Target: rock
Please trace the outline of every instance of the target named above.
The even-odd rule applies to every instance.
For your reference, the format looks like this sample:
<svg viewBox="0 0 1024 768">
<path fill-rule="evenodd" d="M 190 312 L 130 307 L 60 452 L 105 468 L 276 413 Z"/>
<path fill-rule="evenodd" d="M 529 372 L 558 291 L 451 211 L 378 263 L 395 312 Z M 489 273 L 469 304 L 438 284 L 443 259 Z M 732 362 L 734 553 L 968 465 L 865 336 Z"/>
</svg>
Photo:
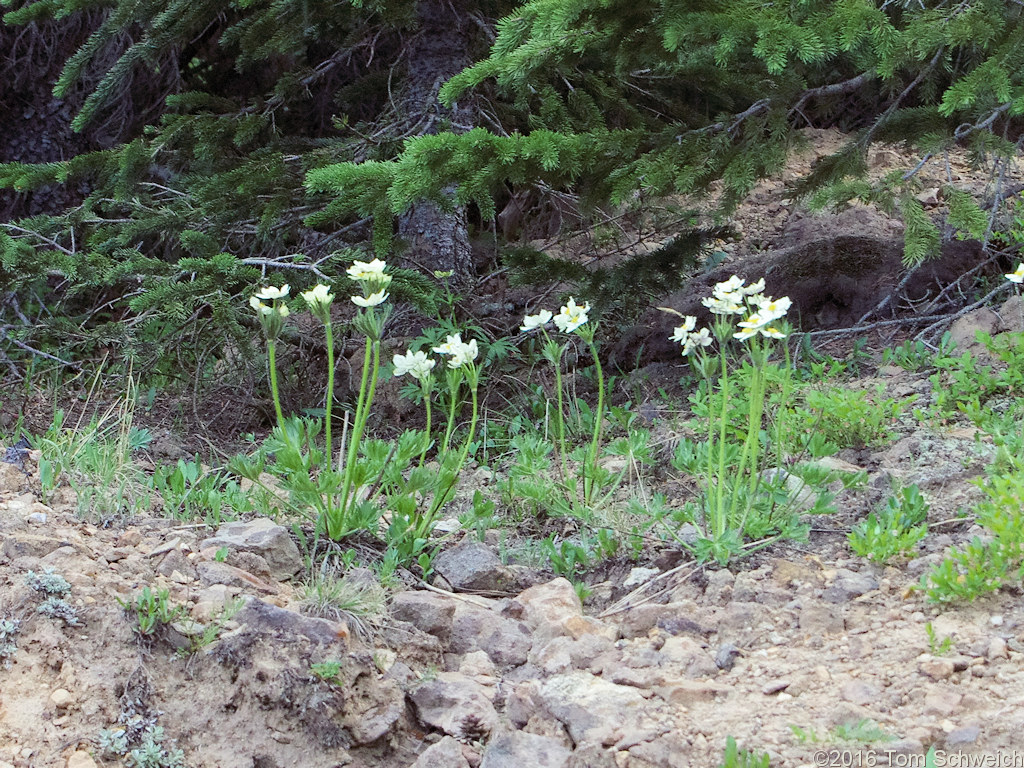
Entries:
<svg viewBox="0 0 1024 768">
<path fill-rule="evenodd" d="M 303 569 L 303 563 L 297 547 L 286 529 L 267 518 L 256 518 L 250 521 L 239 521 L 222 524 L 214 536 L 203 541 L 200 546 L 201 550 L 212 549 L 216 550 L 223 547 L 242 552 L 252 552 L 264 558 L 274 579 L 282 581 L 289 580 Z"/>
<path fill-rule="evenodd" d="M 14 464 L 0 461 L 0 493 L 17 493 L 24 489 L 26 491 L 29 484 L 29 477 L 20 469 Z"/>
<path fill-rule="evenodd" d="M 343 723 L 346 729 L 351 734 L 353 745 L 360 746 L 374 744 L 391 732 L 395 724 L 405 712 L 405 696 L 397 680 L 387 678 L 372 681 L 365 689 L 361 686 L 360 695 L 348 699 Z M 363 679 L 369 678 L 373 673 L 362 675 Z"/>
<path fill-rule="evenodd" d="M 989 660 L 1002 659 L 1009 659 L 1009 652 L 1007 643 L 1002 637 L 993 637 L 989 642 L 986 649 L 986 656 Z"/>
<path fill-rule="evenodd" d="M 497 714 L 491 701 L 493 693 L 479 683 L 457 672 L 440 672 L 435 679 L 425 681 L 407 695 L 416 709 L 418 718 L 426 725 L 437 728 L 452 736 L 462 736 L 464 722 L 469 718 L 475 718 L 488 730 L 492 730 L 498 722 Z"/>
<path fill-rule="evenodd" d="M 687 636 L 675 636 L 665 640 L 660 652 L 667 662 L 682 668 L 684 675 L 688 678 L 710 677 L 716 675 L 719 669 L 714 660 L 701 644 L 691 637 Z"/>
<path fill-rule="evenodd" d="M 689 744 L 680 733 L 665 733 L 630 747 L 628 751 L 630 765 L 649 766 L 657 766 L 657 768 L 690 768 L 694 762 L 689 758 Z"/>
<path fill-rule="evenodd" d="M 1024 332 L 1024 298 L 1019 294 L 1012 296 L 1003 303 L 998 311 L 1000 322 L 998 329 L 1001 332 L 1006 332 L 1017 333 Z"/>
<path fill-rule="evenodd" d="M 451 736 L 445 736 L 441 740 L 424 751 L 410 768 L 470 768 L 470 764 L 466 759 L 463 753 L 461 743 Z"/>
<path fill-rule="evenodd" d="M 120 534 L 115 543 L 115 547 L 137 547 L 141 542 L 143 538 L 141 532 L 136 529 L 129 529 Z"/>
<path fill-rule="evenodd" d="M 78 749 L 67 758 L 66 768 L 97 768 L 97 764 L 89 753 Z"/>
<path fill-rule="evenodd" d="M 729 602 L 732 598 L 732 589 L 735 578 L 731 572 L 725 569 L 713 571 L 708 575 L 707 582 L 705 589 L 705 599 L 708 604 L 717 605 L 721 605 Z"/>
<path fill-rule="evenodd" d="M 793 684 L 790 680 L 780 679 L 768 683 L 762 687 L 762 694 L 766 696 L 774 695 L 783 692 Z"/>
<path fill-rule="evenodd" d="M 196 569 L 199 578 L 205 586 L 220 584 L 241 589 L 255 591 L 266 594 L 277 594 L 278 590 L 275 586 L 262 581 L 245 571 L 225 563 L 214 561 L 204 561 L 199 563 Z"/>
<path fill-rule="evenodd" d="M 572 672 L 555 676 L 541 683 L 536 696 L 547 713 L 564 724 L 576 745 L 589 740 L 603 745 L 614 743 L 625 735 L 631 735 L 639 730 L 637 719 L 646 702 L 644 696 L 635 688 L 611 683 L 584 672 Z"/>
<path fill-rule="evenodd" d="M 440 553 L 435 559 L 433 565 L 435 570 L 457 591 L 505 592 L 515 583 L 511 572 L 488 546 L 479 542 L 467 542 Z"/>
<path fill-rule="evenodd" d="M 2 549 L 4 555 L 13 560 L 20 557 L 34 557 L 41 558 L 64 546 L 75 546 L 72 542 L 59 536 L 48 536 L 31 534 L 13 533 L 4 537 Z"/>
<path fill-rule="evenodd" d="M 835 604 L 847 602 L 868 592 L 878 589 L 878 582 L 871 576 L 854 572 L 844 569 L 839 569 L 832 584 L 824 592 L 822 597 L 825 601 Z"/>
<path fill-rule="evenodd" d="M 928 677 L 934 680 L 939 680 L 946 679 L 952 676 L 955 671 L 955 667 L 954 663 L 951 659 L 943 658 L 933 658 L 929 657 L 924 659 L 919 662 L 919 670 Z"/>
<path fill-rule="evenodd" d="M 494 737 L 488 744 L 481 761 L 480 768 L 564 768 L 568 766 L 572 751 L 557 738 L 519 731 L 506 731 Z"/>
<path fill-rule="evenodd" d="M 960 351 L 976 351 L 985 349 L 978 341 L 976 337 L 979 332 L 991 334 L 995 332 L 1000 322 L 1000 316 L 990 309 L 982 308 L 969 313 L 955 320 L 949 330 L 950 338 Z"/>
<path fill-rule="evenodd" d="M 731 643 L 725 643 L 720 646 L 717 651 L 715 657 L 715 663 L 718 668 L 724 671 L 728 671 L 732 669 L 735 663 L 736 658 L 741 655 L 741 651 Z"/>
<path fill-rule="evenodd" d="M 456 600 L 454 620 L 451 625 L 449 648 L 450 652 L 462 654 L 483 649 L 497 666 L 503 668 L 520 665 L 526 662 L 533 642 L 528 626 L 521 621 L 503 616 L 496 611 Z"/>
<path fill-rule="evenodd" d="M 944 743 L 946 747 L 951 748 L 960 747 L 975 743 L 980 736 L 981 730 L 979 726 L 975 725 L 968 726 L 957 728 L 945 735 Z"/>
<path fill-rule="evenodd" d="M 817 603 L 812 603 L 800 609 L 799 618 L 799 626 L 802 631 L 811 635 L 824 635 L 842 633 L 845 628 L 845 623 L 842 617 L 833 609 L 828 606 Z"/>
<path fill-rule="evenodd" d="M 844 684 L 841 689 L 841 697 L 845 700 L 855 704 L 864 706 L 872 704 L 879 698 L 880 692 L 875 686 L 860 680 L 851 680 Z"/>
<path fill-rule="evenodd" d="M 646 583 L 661 573 L 657 568 L 633 567 L 622 583 L 622 588 L 626 590 L 632 590 Z"/>
<path fill-rule="evenodd" d="M 679 680 L 681 681 L 666 681 L 666 683 L 655 688 L 656 694 L 669 703 L 676 706 L 691 707 L 699 703 L 706 703 L 728 695 L 732 689 L 728 686 L 708 681 Z"/>
<path fill-rule="evenodd" d="M 305 616 L 270 604 L 256 598 L 249 598 L 233 619 L 244 625 L 247 631 L 270 635 L 280 638 L 291 636 L 301 636 L 319 645 L 335 645 L 340 644 L 340 648 L 334 649 L 335 654 L 346 652 L 350 635 L 348 627 L 344 624 L 325 619 Z"/>
<path fill-rule="evenodd" d="M 102 558 L 108 563 L 118 562 L 124 559 L 129 555 L 133 553 L 133 550 L 129 548 L 123 548 L 115 547 L 105 551 L 102 555 Z"/>
<path fill-rule="evenodd" d="M 499 675 L 494 663 L 485 651 L 480 650 L 469 653 L 464 656 L 459 666 L 458 672 L 484 684 L 488 679 L 497 682 Z"/>
<path fill-rule="evenodd" d="M 72 694 L 67 690 L 63 688 L 57 688 L 51 692 L 49 699 L 50 704 L 60 713 L 70 707 L 74 700 Z"/>
<path fill-rule="evenodd" d="M 558 578 L 549 582 L 532 587 L 519 594 L 514 600 L 522 606 L 522 619 L 534 631 L 549 637 L 568 633 L 564 626 L 568 620 L 583 616 L 581 602 L 572 584 L 564 578 Z"/>
<path fill-rule="evenodd" d="M 935 715 L 943 717 L 948 717 L 955 713 L 960 707 L 963 696 L 960 694 L 950 690 L 940 688 L 936 688 L 929 691 L 925 696 L 924 702 L 925 706 L 924 710 L 925 714 Z"/>
<path fill-rule="evenodd" d="M 448 643 L 458 601 L 442 595 L 424 591 L 408 591 L 395 594 L 390 607 L 390 614 L 400 620 L 411 623 L 419 629 L 435 636 L 444 644 Z"/>
<path fill-rule="evenodd" d="M 225 560 L 226 563 L 249 573 L 261 580 L 267 582 L 276 580 L 273 572 L 265 558 L 260 555 L 253 552 L 241 551 L 231 551 Z"/>
</svg>

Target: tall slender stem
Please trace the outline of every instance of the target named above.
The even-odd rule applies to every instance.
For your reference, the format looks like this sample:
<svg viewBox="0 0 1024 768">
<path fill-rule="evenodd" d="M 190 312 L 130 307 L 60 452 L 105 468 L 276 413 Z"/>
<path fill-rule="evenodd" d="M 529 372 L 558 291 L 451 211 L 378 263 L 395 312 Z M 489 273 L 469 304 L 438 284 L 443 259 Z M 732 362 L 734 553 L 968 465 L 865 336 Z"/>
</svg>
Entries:
<svg viewBox="0 0 1024 768">
<path fill-rule="evenodd" d="M 425 461 L 425 456 L 430 443 L 431 424 L 432 414 L 431 401 L 430 397 L 431 393 L 427 386 L 426 382 L 422 383 L 426 412 L 426 422 L 423 441 L 423 446 L 419 460 L 419 466 L 422 467 Z"/>
<path fill-rule="evenodd" d="M 595 344 L 591 340 L 589 347 L 594 360 L 598 386 L 598 402 L 593 435 L 585 468 L 587 475 L 584 480 L 584 500 L 589 505 L 592 500 L 596 486 L 597 456 L 602 434 L 605 392 L 604 386 L 603 373 Z"/>
<path fill-rule="evenodd" d="M 335 371 L 335 364 L 333 334 L 332 323 L 328 320 L 325 324 L 325 330 L 327 349 L 328 372 L 325 408 L 325 434 L 326 454 L 327 460 L 326 465 L 329 469 L 333 464 L 332 427 L 332 415 L 334 399 Z"/>
<path fill-rule="evenodd" d="M 268 356 L 270 384 L 276 417 L 283 434 L 285 433 L 284 417 L 280 402 L 276 368 L 276 342 L 272 340 L 268 340 Z M 284 438 L 288 439 L 286 433 Z"/>
<path fill-rule="evenodd" d="M 359 394 L 353 424 L 353 433 L 349 443 L 347 456 L 343 474 L 341 503 L 335 515 L 328 519 L 328 535 L 335 540 L 341 538 L 345 533 L 344 526 L 347 516 L 352 480 L 361 434 L 360 426 L 366 391 L 370 370 L 372 347 L 371 339 L 367 337 L 364 354 L 364 361 Z"/>
</svg>

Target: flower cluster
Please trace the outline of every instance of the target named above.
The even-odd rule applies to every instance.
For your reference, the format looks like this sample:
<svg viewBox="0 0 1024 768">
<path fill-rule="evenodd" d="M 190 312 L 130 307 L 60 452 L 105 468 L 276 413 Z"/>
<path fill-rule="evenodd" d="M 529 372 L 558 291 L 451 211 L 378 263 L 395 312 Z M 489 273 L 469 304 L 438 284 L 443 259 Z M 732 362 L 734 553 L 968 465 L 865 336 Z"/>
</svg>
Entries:
<svg viewBox="0 0 1024 768">
<path fill-rule="evenodd" d="M 785 332 L 778 323 L 787 313 L 793 302 L 787 297 L 776 299 L 764 295 L 765 282 L 763 278 L 747 286 L 741 277 L 734 275 L 729 279 L 714 286 L 711 296 L 702 300 L 702 304 L 713 314 L 721 316 L 738 315 L 746 317 L 738 323 L 739 330 L 731 335 L 738 340 L 746 340 L 759 334 L 766 337 L 780 339 L 785 337 Z M 674 329 L 671 340 L 680 344 L 684 355 L 689 355 L 696 349 L 710 345 L 712 341 L 712 333 L 706 328 L 696 329 L 696 317 L 683 315 L 683 324 Z M 723 339 L 728 335 L 719 329 L 719 338 Z M 666 310 L 678 314 L 674 310 Z"/>
<path fill-rule="evenodd" d="M 282 300 L 288 296 L 290 289 L 290 285 L 286 284 L 281 287 L 268 286 L 261 289 L 250 298 L 250 305 L 256 312 L 265 334 L 272 341 L 277 339 L 283 327 L 283 320 L 289 316 L 290 312 L 287 306 Z"/>
<path fill-rule="evenodd" d="M 391 275 L 385 273 L 386 261 L 375 259 L 370 262 L 354 261 L 351 267 L 347 268 L 347 275 L 353 280 L 359 283 L 362 289 L 362 295 L 353 295 L 351 299 L 353 303 L 360 307 L 366 308 L 378 306 L 388 299 L 389 294 L 385 290 L 392 280 Z"/>
<path fill-rule="evenodd" d="M 520 331 L 527 332 L 546 327 L 549 322 L 553 321 L 557 328 L 564 333 L 570 333 L 576 330 L 588 322 L 591 307 L 589 301 L 580 307 L 571 296 L 556 316 L 548 310 L 541 310 L 538 314 L 525 316 Z"/>
<path fill-rule="evenodd" d="M 707 327 L 696 330 L 696 316 L 685 316 L 683 324 L 675 328 L 670 340 L 682 344 L 682 352 L 684 356 L 691 354 L 696 348 L 709 346 L 713 339 Z"/>
<path fill-rule="evenodd" d="M 454 369 L 470 364 L 478 357 L 478 346 L 475 339 L 468 342 L 462 342 L 461 334 L 447 335 L 446 342 L 431 350 L 442 355 L 450 356 L 447 367 Z"/>
<path fill-rule="evenodd" d="M 408 374 L 422 383 L 427 379 L 436 364 L 435 360 L 429 358 L 425 352 L 421 351 L 414 352 L 409 350 L 406 355 L 393 355 L 394 375 L 399 376 Z"/>
<path fill-rule="evenodd" d="M 301 297 L 307 305 L 313 315 L 326 324 L 330 322 L 330 306 L 334 300 L 334 296 L 330 291 L 330 287 L 323 284 L 318 284 L 311 289 L 300 294 Z"/>
<path fill-rule="evenodd" d="M 1005 275 L 1006 279 L 1016 284 L 1024 284 L 1024 262 L 1019 264 L 1014 272 Z"/>
</svg>

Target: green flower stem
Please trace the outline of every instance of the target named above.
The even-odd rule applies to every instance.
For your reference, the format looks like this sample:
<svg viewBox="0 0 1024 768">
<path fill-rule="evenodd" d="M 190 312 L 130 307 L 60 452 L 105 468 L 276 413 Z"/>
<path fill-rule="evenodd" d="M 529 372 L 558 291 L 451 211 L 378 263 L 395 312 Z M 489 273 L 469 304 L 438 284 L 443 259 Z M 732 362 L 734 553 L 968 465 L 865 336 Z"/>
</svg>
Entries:
<svg viewBox="0 0 1024 768">
<path fill-rule="evenodd" d="M 567 449 L 565 435 L 564 410 L 564 401 L 560 366 L 562 351 L 560 347 L 558 358 L 553 363 L 555 369 L 557 401 L 556 411 L 557 429 L 561 462 L 562 481 L 568 495 L 568 484 L 569 478 L 567 460 Z M 568 499 L 572 507 L 577 506 L 575 497 Z"/>
<path fill-rule="evenodd" d="M 426 411 L 426 421 L 423 446 L 419 460 L 419 466 L 422 467 L 425 461 L 425 456 L 430 443 L 431 423 L 432 418 L 431 397 L 431 384 L 429 377 L 421 383 L 424 399 Z"/>
<path fill-rule="evenodd" d="M 370 371 L 373 342 L 367 336 L 364 355 L 364 362 L 356 411 L 353 421 L 353 432 L 350 439 L 346 461 L 343 473 L 341 502 L 337 510 L 327 519 L 328 536 L 336 541 L 346 534 L 345 525 L 354 470 L 360 439 L 360 426 L 362 413 Z"/>
<path fill-rule="evenodd" d="M 462 372 L 449 370 L 448 374 L 449 396 L 449 413 L 443 442 L 442 446 L 441 455 L 447 454 L 449 447 L 451 437 L 454 430 L 458 390 L 461 384 Z"/>
<path fill-rule="evenodd" d="M 737 471 L 737 476 L 741 483 L 748 466 L 750 471 L 747 483 L 747 495 L 742 520 L 736 523 L 735 518 L 740 500 L 740 494 L 733 492 L 729 518 L 736 530 L 742 531 L 761 476 L 757 472 L 760 444 L 759 438 L 764 408 L 766 351 L 756 337 L 752 340 L 750 357 L 753 364 L 752 384 L 748 409 L 748 427 Z"/>
<path fill-rule="evenodd" d="M 584 500 L 586 504 L 590 504 L 596 490 L 596 483 L 598 451 L 602 435 L 603 418 L 605 391 L 602 368 L 600 363 L 596 346 L 591 339 L 589 346 L 595 365 L 598 387 L 598 400 L 594 431 L 584 471 L 591 476 L 584 476 Z"/>
<path fill-rule="evenodd" d="M 272 340 L 268 340 L 268 352 L 269 374 L 271 389 L 275 412 L 279 426 L 287 441 L 287 436 L 285 428 L 283 412 L 281 406 L 277 379 L 276 366 L 276 341 Z"/>
<path fill-rule="evenodd" d="M 728 527 L 725 506 L 725 456 L 726 432 L 728 417 L 729 393 L 729 377 L 726 356 L 724 349 L 720 344 L 721 378 L 720 389 L 723 401 L 721 414 L 719 418 L 718 469 L 715 485 L 715 516 L 712 524 L 713 536 L 716 540 L 724 534 Z"/>
<path fill-rule="evenodd" d="M 469 431 L 460 452 L 458 462 L 453 473 L 453 480 L 444 491 L 436 496 L 425 518 L 432 521 L 434 516 L 449 500 L 462 469 L 468 456 L 469 449 L 475 434 L 479 416 L 478 397 L 479 371 L 473 366 L 469 376 L 471 393 L 472 413 Z"/>
<path fill-rule="evenodd" d="M 325 408 L 325 438 L 327 462 L 328 469 L 333 465 L 332 426 L 332 414 L 334 399 L 335 373 L 335 361 L 332 323 L 328 319 L 325 325 L 325 332 L 327 348 L 328 375 Z"/>
</svg>

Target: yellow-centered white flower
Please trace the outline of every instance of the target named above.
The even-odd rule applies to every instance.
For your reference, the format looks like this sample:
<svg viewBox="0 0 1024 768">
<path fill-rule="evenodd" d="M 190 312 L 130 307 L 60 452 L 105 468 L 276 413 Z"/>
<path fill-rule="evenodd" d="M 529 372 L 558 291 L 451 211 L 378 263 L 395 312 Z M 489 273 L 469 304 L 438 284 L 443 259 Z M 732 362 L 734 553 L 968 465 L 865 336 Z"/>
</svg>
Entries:
<svg viewBox="0 0 1024 768">
<path fill-rule="evenodd" d="M 478 357 L 478 347 L 476 339 L 471 339 L 470 341 L 459 345 L 454 349 L 448 362 L 448 367 L 454 369 L 471 363 Z"/>
<path fill-rule="evenodd" d="M 443 355 L 453 355 L 457 349 L 463 345 L 460 333 L 452 335 L 448 335 L 444 343 L 436 347 L 431 348 L 433 352 Z"/>
<path fill-rule="evenodd" d="M 679 343 L 685 343 L 687 338 L 696 326 L 696 316 L 685 316 L 683 324 L 675 328 L 670 340 Z"/>
<path fill-rule="evenodd" d="M 282 299 L 289 294 L 290 286 L 286 284 L 279 288 L 272 286 L 267 286 L 262 288 L 255 294 L 255 298 L 262 300 L 273 300 Z"/>
<path fill-rule="evenodd" d="M 791 300 L 787 297 L 782 297 L 778 299 L 773 299 L 770 297 L 762 297 L 755 302 L 758 307 L 758 315 L 763 318 L 768 322 L 772 320 L 779 319 L 786 315 L 792 304 Z"/>
<path fill-rule="evenodd" d="M 263 303 L 258 297 L 254 295 L 249 300 L 250 305 L 259 315 L 268 315 L 273 313 L 273 307 Z"/>
<path fill-rule="evenodd" d="M 748 286 L 742 288 L 742 292 L 746 295 L 752 297 L 763 292 L 765 285 L 765 280 L 762 278 Z"/>
<path fill-rule="evenodd" d="M 1016 284 L 1020 284 L 1024 283 L 1024 262 L 1019 264 L 1014 272 L 1005 275 L 1006 279 Z"/>
<path fill-rule="evenodd" d="M 312 308 L 317 307 L 325 307 L 330 305 L 334 298 L 330 291 L 330 287 L 323 284 L 318 284 L 311 289 L 300 294 L 301 298 L 305 301 L 308 306 Z"/>
<path fill-rule="evenodd" d="M 738 292 L 742 293 L 742 289 L 745 281 L 736 275 L 732 275 L 728 280 L 715 285 L 713 289 L 713 295 L 717 297 L 722 298 Z"/>
<path fill-rule="evenodd" d="M 683 348 L 682 352 L 684 356 L 688 356 L 698 347 L 704 347 L 708 346 L 712 343 L 713 338 L 708 328 L 703 328 L 690 334 L 687 337 L 683 342 Z"/>
<path fill-rule="evenodd" d="M 533 315 L 528 315 L 524 317 L 523 323 L 520 327 L 520 332 L 527 332 L 532 331 L 538 328 L 542 328 L 550 322 L 553 316 L 552 312 L 548 310 L 542 310 L 538 313 Z"/>
<path fill-rule="evenodd" d="M 577 305 L 573 297 L 570 297 L 566 305 L 561 308 L 558 315 L 554 316 L 554 321 L 559 330 L 565 333 L 571 332 L 583 325 L 588 321 L 588 313 L 591 309 L 589 302 L 584 304 L 583 306 Z"/>
<path fill-rule="evenodd" d="M 393 360 L 395 376 L 401 376 L 407 374 L 420 381 L 426 379 L 437 362 L 429 357 L 422 351 L 413 352 L 409 350 L 406 355 L 394 355 Z"/>
<path fill-rule="evenodd" d="M 742 314 L 746 311 L 746 309 L 739 297 L 735 294 L 730 294 L 721 298 L 716 296 L 704 298 L 702 301 L 703 306 L 707 307 L 711 313 L 719 315 Z"/>
<path fill-rule="evenodd" d="M 365 297 L 354 295 L 351 298 L 352 302 L 358 306 L 366 308 L 378 306 L 388 299 L 389 294 L 382 289 Z"/>
<path fill-rule="evenodd" d="M 390 276 L 385 275 L 386 262 L 376 258 L 369 262 L 364 262 L 356 260 L 347 270 L 347 275 L 352 279 L 358 281 L 365 281 L 381 283 L 390 282 Z"/>
</svg>

